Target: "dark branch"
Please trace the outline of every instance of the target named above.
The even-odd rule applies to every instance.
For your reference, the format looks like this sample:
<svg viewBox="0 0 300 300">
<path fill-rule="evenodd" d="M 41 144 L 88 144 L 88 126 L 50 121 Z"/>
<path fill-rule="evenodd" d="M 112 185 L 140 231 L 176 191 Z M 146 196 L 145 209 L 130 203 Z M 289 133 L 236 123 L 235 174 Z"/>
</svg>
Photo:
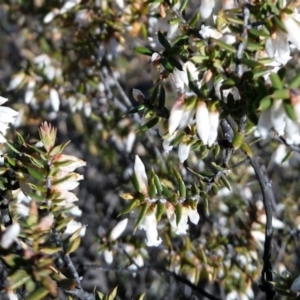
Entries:
<svg viewBox="0 0 300 300">
<path fill-rule="evenodd" d="M 265 292 L 267 300 L 271 300 L 275 298 L 276 293 L 271 283 L 273 280 L 272 265 L 270 260 L 271 256 L 272 242 L 273 233 L 272 222 L 272 202 L 274 199 L 274 197 L 271 183 L 268 180 L 266 176 L 262 171 L 259 163 L 257 158 L 250 158 L 250 162 L 255 172 L 260 185 L 263 196 L 263 200 L 266 216 L 265 241 L 264 246 L 263 263 L 264 263 L 262 271 L 262 281 L 261 290 Z"/>
</svg>

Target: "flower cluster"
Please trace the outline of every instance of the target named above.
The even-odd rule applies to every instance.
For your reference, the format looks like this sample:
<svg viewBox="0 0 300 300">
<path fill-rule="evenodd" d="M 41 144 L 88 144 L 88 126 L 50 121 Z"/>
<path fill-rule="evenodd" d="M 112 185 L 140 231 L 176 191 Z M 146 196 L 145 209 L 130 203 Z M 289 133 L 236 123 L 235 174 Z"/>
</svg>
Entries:
<svg viewBox="0 0 300 300">
<path fill-rule="evenodd" d="M 260 116 L 255 134 L 258 137 L 266 138 L 268 135 L 272 127 L 279 136 L 284 136 L 288 144 L 300 144 L 300 94 L 297 90 L 290 89 L 290 97 L 291 105 L 293 109 L 293 120 L 287 113 L 285 109 L 283 100 L 275 100 L 270 107 L 262 112 Z"/>
<path fill-rule="evenodd" d="M 138 207 L 133 210 L 133 216 L 138 215 L 138 218 L 142 217 L 142 221 L 138 224 L 138 228 L 146 231 L 147 242 L 146 240 L 147 246 L 157 246 L 161 244 L 162 240 L 158 235 L 157 224 L 157 214 L 159 205 L 164 205 L 167 216 L 173 231 L 179 235 L 187 233 L 188 225 L 188 220 L 197 225 L 200 219 L 196 205 L 191 206 L 186 199 L 180 199 L 181 203 L 173 204 L 163 197 L 155 196 L 151 198 L 150 193 L 150 187 L 144 164 L 138 156 L 136 156 L 134 166 L 134 175 L 140 192 L 145 197 L 142 206 L 143 208 Z M 182 205 L 180 216 L 176 213 L 176 206 L 179 207 L 178 205 Z"/>
</svg>

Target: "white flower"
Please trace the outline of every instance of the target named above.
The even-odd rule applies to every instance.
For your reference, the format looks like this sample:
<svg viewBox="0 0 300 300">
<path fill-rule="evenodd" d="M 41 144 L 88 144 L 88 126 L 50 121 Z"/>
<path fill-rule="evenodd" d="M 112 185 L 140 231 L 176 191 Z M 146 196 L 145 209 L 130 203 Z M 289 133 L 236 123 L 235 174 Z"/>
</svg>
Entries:
<svg viewBox="0 0 300 300">
<path fill-rule="evenodd" d="M 1 247 L 5 249 L 7 249 L 12 245 L 14 241 L 18 236 L 20 232 L 21 228 L 19 223 L 15 223 L 11 225 L 7 227 L 7 228 L 2 235 L 1 240 Z"/>
<path fill-rule="evenodd" d="M 258 121 L 257 128 L 255 132 L 255 136 L 258 137 L 266 138 L 268 136 L 269 132 L 272 127 L 271 118 L 271 111 L 272 110 L 268 109 L 266 110 L 265 110 L 261 113 Z"/>
<path fill-rule="evenodd" d="M 295 46 L 299 51 L 300 49 L 300 41 L 299 37 L 300 35 L 300 31 L 299 14 L 295 12 L 292 14 L 288 14 L 284 13 L 281 15 L 281 19 L 285 27 L 288 34 L 288 38 Z"/>
<path fill-rule="evenodd" d="M 183 142 L 182 141 L 179 145 L 178 150 L 178 156 L 181 163 L 182 163 L 188 158 L 191 146 L 190 144 L 187 144 Z"/>
<path fill-rule="evenodd" d="M 216 140 L 218 135 L 219 117 L 219 112 L 217 111 L 213 111 L 209 112 L 209 120 L 210 128 L 208 142 L 208 146 L 211 147 Z"/>
<path fill-rule="evenodd" d="M 197 132 L 204 145 L 207 145 L 208 143 L 209 138 L 210 134 L 210 118 L 208 109 L 206 103 L 203 101 L 199 101 L 197 105 L 196 114 L 196 122 Z"/>
<path fill-rule="evenodd" d="M 111 241 L 113 241 L 119 238 L 126 228 L 128 223 L 128 218 L 126 218 L 121 221 L 114 227 L 110 233 L 109 237 Z"/>
<path fill-rule="evenodd" d="M 74 7 L 82 1 L 80 0 L 67 0 L 61 8 L 60 10 L 60 14 L 63 14 L 69 11 Z"/>
<path fill-rule="evenodd" d="M 136 155 L 135 158 L 134 168 L 134 172 L 138 182 L 140 189 L 141 192 L 143 193 L 147 193 L 148 189 L 148 180 L 144 165 L 138 155 Z"/>
<path fill-rule="evenodd" d="M 103 255 L 104 255 L 104 259 L 107 264 L 112 264 L 113 260 L 113 252 L 111 250 L 105 249 Z"/>
<path fill-rule="evenodd" d="M 213 11 L 215 5 L 215 1 L 213 0 L 201 0 L 200 8 L 200 12 L 201 20 L 204 21 L 210 17 Z"/>
<path fill-rule="evenodd" d="M 169 134 L 172 135 L 178 127 L 180 123 L 183 116 L 185 110 L 184 103 L 184 95 L 180 95 L 176 100 L 174 104 L 171 109 L 170 116 L 168 120 L 168 126 Z"/>
<path fill-rule="evenodd" d="M 284 130 L 286 125 L 286 116 L 282 101 L 283 100 L 276 100 L 278 101 L 274 101 L 271 107 L 271 121 L 274 129 L 280 136 L 284 134 Z"/>
<path fill-rule="evenodd" d="M 277 29 L 277 31 L 273 33 L 271 37 L 266 39 L 265 44 L 265 48 L 267 53 L 270 58 L 274 58 L 277 63 L 281 64 L 285 64 L 291 59 L 290 52 L 290 48 L 288 42 L 288 36 L 286 33 L 279 29 Z"/>
<path fill-rule="evenodd" d="M 202 25 L 201 30 L 199 32 L 201 36 L 205 39 L 207 39 L 211 37 L 217 39 L 219 39 L 224 35 L 218 31 L 217 30 L 212 28 L 209 26 Z"/>
<path fill-rule="evenodd" d="M 186 234 L 188 227 L 188 217 L 192 223 L 197 224 L 199 223 L 200 217 L 196 209 L 195 210 L 190 207 L 187 207 L 183 206 L 182 209 L 182 213 L 181 218 L 178 224 L 177 223 L 176 217 L 175 210 L 174 206 L 169 206 L 166 211 L 168 219 L 170 223 L 172 228 L 175 232 L 176 234 L 181 235 Z"/>
<path fill-rule="evenodd" d="M 50 100 L 52 107 L 55 112 L 59 111 L 60 104 L 60 100 L 59 95 L 56 89 L 52 88 L 50 90 L 50 95 L 49 93 Z"/>
<path fill-rule="evenodd" d="M 286 125 L 285 129 L 286 141 L 288 144 L 299 144 L 300 142 L 300 124 L 295 122 L 288 117 L 286 119 Z"/>
<path fill-rule="evenodd" d="M 146 242 L 147 246 L 154 246 L 156 247 L 160 245 L 162 241 L 163 240 L 159 237 L 158 236 L 157 226 L 157 222 L 155 214 L 155 210 L 152 211 L 148 212 L 147 213 L 142 222 L 139 226 L 139 229 L 145 230 L 146 232 L 147 241 Z"/>
<path fill-rule="evenodd" d="M 62 233 L 62 238 L 63 240 L 67 238 L 73 234 L 78 230 L 80 229 L 80 234 L 79 234 L 81 237 L 85 235 L 86 230 L 86 226 L 81 224 L 81 223 L 74 220 L 71 220 L 67 225 L 67 226 L 63 234 Z"/>
</svg>

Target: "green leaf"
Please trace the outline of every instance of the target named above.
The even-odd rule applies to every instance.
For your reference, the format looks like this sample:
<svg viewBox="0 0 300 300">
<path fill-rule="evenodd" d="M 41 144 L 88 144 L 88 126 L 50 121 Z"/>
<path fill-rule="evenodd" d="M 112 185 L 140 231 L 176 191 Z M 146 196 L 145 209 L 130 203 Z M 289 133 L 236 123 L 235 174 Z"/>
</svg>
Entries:
<svg viewBox="0 0 300 300">
<path fill-rule="evenodd" d="M 152 175 L 152 178 L 150 180 L 149 191 L 149 195 L 150 199 L 154 199 L 154 198 L 156 195 L 156 187 L 154 178 Z"/>
<path fill-rule="evenodd" d="M 274 88 L 277 90 L 281 89 L 283 88 L 283 84 L 280 78 L 277 73 L 272 72 L 270 75 L 270 79 L 273 87 Z"/>
<path fill-rule="evenodd" d="M 141 208 L 141 210 L 137 220 L 135 224 L 134 231 L 136 231 L 139 225 L 140 225 L 144 218 L 147 213 L 148 208 L 148 204 L 146 203 L 144 203 Z"/>
<path fill-rule="evenodd" d="M 60 252 L 58 251 L 62 251 L 62 248 L 60 247 L 46 248 L 48 247 L 43 248 L 43 247 L 38 250 L 42 253 L 51 255 Z"/>
<path fill-rule="evenodd" d="M 145 108 L 144 104 L 140 104 L 140 105 L 134 107 L 128 110 L 127 114 L 132 114 L 136 113 L 145 109 Z"/>
<path fill-rule="evenodd" d="M 108 300 L 114 300 L 116 298 L 117 294 L 117 291 L 118 287 L 117 285 L 114 289 L 109 295 L 107 299 Z"/>
<path fill-rule="evenodd" d="M 44 181 L 44 174 L 41 173 L 43 173 L 42 170 L 38 171 L 32 168 L 27 168 L 28 171 L 31 176 L 36 179 L 40 181 Z"/>
<path fill-rule="evenodd" d="M 170 73 L 174 72 L 173 71 L 173 67 L 170 63 L 166 58 L 162 57 L 160 61 L 161 64 L 165 69 L 167 71 Z"/>
<path fill-rule="evenodd" d="M 294 109 L 291 104 L 286 101 L 283 102 L 285 111 L 289 118 L 293 120 L 293 121 L 297 121 L 297 119 Z"/>
<path fill-rule="evenodd" d="M 257 43 L 249 43 L 249 41 L 246 45 L 246 49 L 252 51 L 262 50 L 266 47 L 263 45 L 261 45 Z"/>
<path fill-rule="evenodd" d="M 181 204 L 177 204 L 175 207 L 176 223 L 177 226 L 179 224 L 182 217 L 182 206 Z"/>
<path fill-rule="evenodd" d="M 77 238 L 68 245 L 67 245 L 65 253 L 68 254 L 72 253 L 76 251 L 80 245 L 81 241 L 81 239 L 82 238 L 78 237 Z"/>
<path fill-rule="evenodd" d="M 166 49 L 171 49 L 171 45 L 170 44 L 163 33 L 160 30 L 158 33 L 158 39 L 161 45 Z"/>
<path fill-rule="evenodd" d="M 251 28 L 247 31 L 251 34 L 257 37 L 269 37 L 270 35 L 269 33 L 263 30 L 259 30 L 255 28 Z"/>
<path fill-rule="evenodd" d="M 241 150 L 249 157 L 252 157 L 253 155 L 253 153 L 251 147 L 245 142 L 243 142 L 241 146 Z"/>
<path fill-rule="evenodd" d="M 209 59 L 209 56 L 195 55 L 190 58 L 194 63 L 197 63 L 202 64 L 203 62 L 204 61 Z"/>
<path fill-rule="evenodd" d="M 169 57 L 168 59 L 170 63 L 174 68 L 176 67 L 179 71 L 183 71 L 183 69 L 182 65 L 179 61 L 172 57 Z"/>
<path fill-rule="evenodd" d="M 25 270 L 22 270 L 20 269 L 18 270 L 8 277 L 9 287 L 12 290 L 14 290 L 20 287 L 26 283 L 31 277 L 31 276 L 27 274 Z"/>
<path fill-rule="evenodd" d="M 224 185 L 229 191 L 233 191 L 232 190 L 231 186 L 229 182 L 225 176 L 222 176 L 221 179 L 221 181 Z"/>
<path fill-rule="evenodd" d="M 236 48 L 222 41 L 217 39 L 211 38 L 215 44 L 216 43 L 219 46 L 221 50 L 226 50 L 232 53 L 236 53 Z"/>
<path fill-rule="evenodd" d="M 219 194 L 218 193 L 218 188 L 216 184 L 213 184 L 212 187 L 212 193 L 215 195 Z"/>
<path fill-rule="evenodd" d="M 14 152 L 18 154 L 20 154 L 20 153 L 12 144 L 7 141 L 6 140 L 6 145 Z"/>
<path fill-rule="evenodd" d="M 154 118 L 150 120 L 146 123 L 140 128 L 140 131 L 146 131 L 151 128 L 155 126 L 161 119 L 160 117 L 154 117 Z"/>
<path fill-rule="evenodd" d="M 233 141 L 232 142 L 233 149 L 235 150 L 239 149 L 242 145 L 242 144 L 244 141 L 244 134 L 243 134 L 239 132 L 237 132 L 234 137 Z"/>
<path fill-rule="evenodd" d="M 122 212 L 121 210 L 120 215 L 130 213 L 134 207 L 140 204 L 140 199 L 135 199 L 131 201 L 122 209 Z"/>
<path fill-rule="evenodd" d="M 263 111 L 271 107 L 272 103 L 272 101 L 270 97 L 268 96 L 264 97 L 264 98 L 260 100 L 260 104 L 258 108 L 259 111 Z"/>
<path fill-rule="evenodd" d="M 134 51 L 140 54 L 151 56 L 153 55 L 151 54 L 155 53 L 149 49 L 145 47 L 139 46 L 140 47 L 136 47 L 135 46 Z"/>
<path fill-rule="evenodd" d="M 158 201 L 156 207 L 157 208 L 156 211 L 156 218 L 157 222 L 160 220 L 165 212 L 166 207 L 165 203 L 163 203 L 160 201 Z"/>
<path fill-rule="evenodd" d="M 188 4 L 188 0 L 182 0 L 180 6 L 179 11 L 181 12 L 185 9 L 187 4 Z"/>
<path fill-rule="evenodd" d="M 49 154 L 52 156 L 59 154 L 61 154 L 65 148 L 70 142 L 70 141 L 67 142 L 62 144 L 55 147 L 51 150 Z"/>
<path fill-rule="evenodd" d="M 49 293 L 49 292 L 46 288 L 42 287 L 40 287 L 25 298 L 27 299 L 25 300 L 40 300 L 45 298 Z"/>
<path fill-rule="evenodd" d="M 279 90 L 275 90 L 272 95 L 270 95 L 271 98 L 276 100 L 283 99 L 288 99 L 290 98 L 289 89 L 283 89 Z"/>
<path fill-rule="evenodd" d="M 300 72 L 299 72 L 295 75 L 297 76 L 294 76 L 289 85 L 289 88 L 293 88 L 295 89 L 300 87 Z"/>
<path fill-rule="evenodd" d="M 280 19 L 276 16 L 274 16 L 273 19 L 275 23 L 283 32 L 287 32 L 285 26 Z"/>
<path fill-rule="evenodd" d="M 153 176 L 157 192 L 157 195 L 160 196 L 162 195 L 163 188 L 162 187 L 159 177 L 155 174 L 153 170 L 152 169 L 153 175 Z"/>
<path fill-rule="evenodd" d="M 190 19 L 189 25 L 190 27 L 194 27 L 200 18 L 200 12 L 196 12 L 198 13 L 195 13 L 191 20 Z"/>
</svg>

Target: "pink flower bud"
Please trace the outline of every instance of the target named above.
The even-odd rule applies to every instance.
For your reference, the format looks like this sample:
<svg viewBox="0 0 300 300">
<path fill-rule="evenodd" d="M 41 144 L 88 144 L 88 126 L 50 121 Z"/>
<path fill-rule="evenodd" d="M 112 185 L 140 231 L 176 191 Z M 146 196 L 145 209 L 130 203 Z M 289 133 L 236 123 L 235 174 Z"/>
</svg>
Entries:
<svg viewBox="0 0 300 300">
<path fill-rule="evenodd" d="M 176 100 L 171 110 L 170 115 L 168 122 L 168 126 L 169 134 L 172 135 L 178 127 L 185 110 L 184 103 L 184 95 L 180 95 Z"/>
</svg>

